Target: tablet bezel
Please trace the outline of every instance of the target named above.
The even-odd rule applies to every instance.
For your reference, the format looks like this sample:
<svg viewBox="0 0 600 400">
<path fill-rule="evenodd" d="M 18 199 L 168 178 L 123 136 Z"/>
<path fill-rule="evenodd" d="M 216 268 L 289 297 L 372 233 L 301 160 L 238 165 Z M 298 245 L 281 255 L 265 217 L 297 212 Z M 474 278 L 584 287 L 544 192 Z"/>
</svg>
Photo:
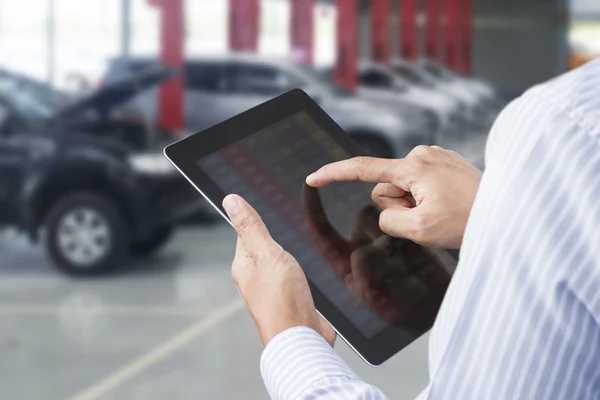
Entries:
<svg viewBox="0 0 600 400">
<path fill-rule="evenodd" d="M 363 149 L 347 135 L 345 131 L 314 101 L 303 90 L 295 89 L 194 135 L 189 136 L 166 147 L 163 153 L 190 182 L 220 213 L 226 220 L 230 222 L 221 204 L 226 194 L 218 186 L 196 163 L 198 159 L 213 153 L 228 145 L 240 140 L 301 111 L 305 111 L 342 147 L 352 156 L 366 155 Z M 309 281 L 309 285 L 318 311 L 333 327 L 341 338 L 366 362 L 373 366 L 380 365 L 419 337 L 390 326 L 371 338 L 366 338 L 343 313 L 336 308 L 319 289 Z"/>
</svg>

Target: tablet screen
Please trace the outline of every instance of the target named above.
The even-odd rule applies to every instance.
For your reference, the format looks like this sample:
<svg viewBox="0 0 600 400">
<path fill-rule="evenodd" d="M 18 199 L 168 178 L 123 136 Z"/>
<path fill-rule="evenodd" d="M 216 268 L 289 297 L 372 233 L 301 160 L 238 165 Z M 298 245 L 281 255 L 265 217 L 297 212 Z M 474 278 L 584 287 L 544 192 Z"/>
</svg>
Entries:
<svg viewBox="0 0 600 400">
<path fill-rule="evenodd" d="M 456 262 L 443 251 L 423 248 L 407 240 L 391 238 L 381 232 L 377 223 L 379 210 L 372 204 L 371 195 L 374 185 L 357 182 L 335 183 L 320 189 L 309 188 L 305 183 L 305 177 L 327 163 L 349 158 L 349 154 L 339 145 L 305 111 L 301 111 L 195 161 L 224 193 L 237 193 L 247 200 L 260 214 L 274 239 L 297 259 L 311 284 L 320 290 L 337 309 L 367 338 L 372 338 L 390 326 L 407 333 L 407 343 L 427 331 L 432 325 L 447 287 Z"/>
</svg>

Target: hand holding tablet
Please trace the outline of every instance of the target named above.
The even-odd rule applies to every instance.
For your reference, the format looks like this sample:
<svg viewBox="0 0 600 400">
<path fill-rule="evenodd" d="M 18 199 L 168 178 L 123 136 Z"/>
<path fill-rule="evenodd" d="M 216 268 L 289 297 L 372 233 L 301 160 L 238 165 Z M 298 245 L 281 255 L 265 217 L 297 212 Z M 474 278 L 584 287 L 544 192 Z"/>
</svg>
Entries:
<svg viewBox="0 0 600 400">
<path fill-rule="evenodd" d="M 327 164 L 365 154 L 354 141 L 309 97 L 300 90 L 294 90 L 207 130 L 184 139 L 165 149 L 165 154 L 193 185 L 226 217 L 221 205 L 227 193 L 236 193 L 245 199 L 260 216 L 272 240 L 265 236 L 273 249 L 282 247 L 286 252 L 268 254 L 285 263 L 268 264 L 283 268 L 301 267 L 317 311 L 330 323 L 338 334 L 367 362 L 374 365 L 380 364 L 431 328 L 457 261 L 445 251 L 426 248 L 408 240 L 392 238 L 384 234 L 376 223 L 381 212 L 370 199 L 375 185 L 359 182 L 335 182 L 320 188 L 311 188 L 304 184 L 307 176 Z M 274 289 L 274 301 L 297 301 L 306 306 L 306 293 L 294 291 L 302 286 L 298 274 L 284 275 L 293 277 L 279 283 L 279 289 Z M 303 307 L 299 320 L 315 329 L 320 329 L 308 307 Z M 276 295 L 286 296 L 282 287 L 292 290 L 285 299 L 277 299 Z M 286 321 L 294 316 L 281 317 L 280 321 Z"/>
<path fill-rule="evenodd" d="M 232 277 L 258 329 L 260 337 L 265 347 L 273 337 L 289 328 L 296 326 L 306 326 L 316 330 L 332 347 L 337 335 L 329 324 L 319 316 L 316 310 L 305 275 L 295 259 L 272 239 L 266 227 L 254 209 L 237 195 L 229 195 L 224 200 L 223 205 L 238 234 L 235 256 L 232 267 Z"/>
</svg>

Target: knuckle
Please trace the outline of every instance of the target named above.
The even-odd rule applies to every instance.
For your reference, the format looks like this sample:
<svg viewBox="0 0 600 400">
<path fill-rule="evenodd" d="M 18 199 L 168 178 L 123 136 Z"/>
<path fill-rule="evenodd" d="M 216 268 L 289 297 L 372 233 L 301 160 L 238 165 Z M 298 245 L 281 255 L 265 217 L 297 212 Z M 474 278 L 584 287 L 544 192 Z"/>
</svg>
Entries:
<svg viewBox="0 0 600 400">
<path fill-rule="evenodd" d="M 422 169 L 432 166 L 436 166 L 439 162 L 439 158 L 433 155 L 429 154 L 421 156 L 417 157 L 416 158 L 416 164 Z"/>
<path fill-rule="evenodd" d="M 380 183 L 373 188 L 371 195 L 372 199 L 375 199 L 379 197 L 382 193 L 384 189 L 384 185 Z"/>
<path fill-rule="evenodd" d="M 368 157 L 366 156 L 357 156 L 359 157 L 355 157 L 350 160 L 350 164 L 351 168 L 358 170 L 360 170 L 364 168 L 368 162 Z"/>
<path fill-rule="evenodd" d="M 396 230 L 399 221 L 397 215 L 395 215 L 393 208 L 389 208 L 382 211 L 379 216 L 379 228 L 384 232 L 388 232 Z"/>
<path fill-rule="evenodd" d="M 244 236 L 253 230 L 256 225 L 256 221 L 253 219 L 249 217 L 245 217 L 237 221 L 235 225 L 236 226 L 236 230 L 239 236 Z"/>
<path fill-rule="evenodd" d="M 361 180 L 364 178 L 365 172 L 368 168 L 368 166 L 370 162 L 370 158 L 366 156 L 358 156 L 360 157 L 356 157 L 351 160 L 351 166 L 355 171 L 356 169 L 358 179 Z"/>
<path fill-rule="evenodd" d="M 270 249 L 270 253 L 275 264 L 275 265 L 279 265 L 284 263 L 287 262 L 287 261 L 289 257 L 287 251 L 284 250 L 282 246 L 281 246 L 277 244 Z"/>
<path fill-rule="evenodd" d="M 390 224 L 390 216 L 389 212 L 386 211 L 388 210 L 384 210 L 380 213 L 379 218 L 379 227 L 384 231 Z"/>
<path fill-rule="evenodd" d="M 419 171 L 426 167 L 428 164 L 426 158 L 427 157 L 419 156 L 414 156 L 407 160 L 409 160 L 413 169 Z"/>
<path fill-rule="evenodd" d="M 421 157 L 426 156 L 431 154 L 433 149 L 429 146 L 425 145 L 418 145 L 411 151 L 409 155 L 414 156 Z"/>
<path fill-rule="evenodd" d="M 371 194 L 371 197 L 373 201 L 377 202 L 379 200 L 379 196 L 380 196 L 377 190 L 378 189 L 374 189 Z"/>
</svg>

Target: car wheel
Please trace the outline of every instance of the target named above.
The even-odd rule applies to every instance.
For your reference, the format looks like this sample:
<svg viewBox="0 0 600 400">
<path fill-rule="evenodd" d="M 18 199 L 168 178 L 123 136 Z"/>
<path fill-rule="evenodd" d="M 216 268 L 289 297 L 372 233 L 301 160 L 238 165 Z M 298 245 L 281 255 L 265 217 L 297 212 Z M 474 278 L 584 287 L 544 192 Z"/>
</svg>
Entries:
<svg viewBox="0 0 600 400">
<path fill-rule="evenodd" d="M 393 151 L 387 143 L 382 140 L 376 138 L 368 137 L 356 137 L 355 139 L 363 148 L 369 156 L 383 158 L 393 158 Z"/>
<path fill-rule="evenodd" d="M 156 252 L 166 244 L 172 238 L 174 230 L 172 226 L 167 226 L 158 229 L 151 235 L 147 238 L 143 240 L 137 241 L 132 242 L 130 248 L 130 252 L 135 255 L 140 256 L 149 256 Z"/>
<path fill-rule="evenodd" d="M 123 262 L 126 255 L 129 241 L 127 225 L 117 205 L 110 199 L 100 193 L 92 192 L 78 192 L 69 194 L 61 198 L 51 207 L 46 220 L 46 250 L 52 262 L 65 273 L 76 276 L 93 275 L 104 273 L 116 268 Z"/>
</svg>

